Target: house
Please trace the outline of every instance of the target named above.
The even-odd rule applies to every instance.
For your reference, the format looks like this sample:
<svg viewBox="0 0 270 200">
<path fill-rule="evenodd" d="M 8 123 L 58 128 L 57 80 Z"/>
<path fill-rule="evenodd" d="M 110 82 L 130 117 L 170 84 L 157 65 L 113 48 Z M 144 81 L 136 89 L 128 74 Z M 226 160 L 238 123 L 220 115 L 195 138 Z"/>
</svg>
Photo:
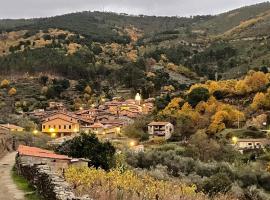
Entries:
<svg viewBox="0 0 270 200">
<path fill-rule="evenodd" d="M 103 124 L 99 123 L 94 123 L 93 125 L 87 126 L 82 128 L 82 131 L 84 131 L 88 133 L 93 132 L 91 133 L 100 134 L 104 134 L 104 128 L 105 128 Z"/>
<path fill-rule="evenodd" d="M 20 132 L 24 131 L 24 128 L 16 125 L 10 124 L 0 124 L 0 130 L 10 132 Z"/>
<path fill-rule="evenodd" d="M 174 125 L 169 122 L 150 122 L 152 123 L 148 124 L 148 131 L 149 135 L 157 136 L 161 136 L 166 138 L 164 139 L 169 139 L 174 131 Z"/>
<path fill-rule="evenodd" d="M 269 145 L 270 145 L 270 140 L 265 138 L 254 139 L 250 138 L 252 139 L 235 139 L 234 145 L 237 149 L 241 151 L 241 150 L 254 149 L 259 149 L 264 148 Z"/>
<path fill-rule="evenodd" d="M 60 110 L 64 110 L 65 108 L 64 104 L 61 102 L 49 102 L 49 107 L 48 107 L 50 110 L 55 109 Z"/>
<path fill-rule="evenodd" d="M 134 146 L 131 146 L 131 150 L 136 153 L 144 152 L 144 145 L 138 145 Z"/>
<path fill-rule="evenodd" d="M 87 127 L 82 127 L 82 131 L 86 131 L 84 132 L 89 133 L 91 132 L 94 133 L 98 135 L 115 134 L 117 134 L 121 132 L 121 127 L 116 125 L 105 124 L 99 123 L 94 123 L 94 124 Z"/>
<path fill-rule="evenodd" d="M 56 137 L 61 137 L 70 135 L 78 133 L 80 130 L 80 120 L 76 117 L 72 115 L 66 113 L 62 113 L 61 112 L 57 113 L 45 118 L 42 123 L 42 132 L 47 134 L 51 134 L 51 136 Z"/>
<path fill-rule="evenodd" d="M 45 133 L 55 134 L 56 137 L 71 136 L 69 135 L 75 134 L 79 132 L 81 126 L 88 126 L 92 124 L 93 124 L 93 120 L 89 120 L 75 115 L 72 113 L 64 112 L 60 111 L 60 112 L 53 113 L 53 114 L 43 119 L 42 126 L 42 132 Z"/>
<path fill-rule="evenodd" d="M 20 144 L 18 148 L 18 152 L 17 156 L 22 162 L 34 164 L 37 163 L 43 163 L 48 165 L 53 170 L 61 173 L 67 168 L 72 165 L 81 166 L 88 166 L 88 160 L 82 159 L 77 159 L 71 158 L 65 155 L 63 155 L 55 154 L 54 152 L 34 147 L 25 146 Z"/>
</svg>

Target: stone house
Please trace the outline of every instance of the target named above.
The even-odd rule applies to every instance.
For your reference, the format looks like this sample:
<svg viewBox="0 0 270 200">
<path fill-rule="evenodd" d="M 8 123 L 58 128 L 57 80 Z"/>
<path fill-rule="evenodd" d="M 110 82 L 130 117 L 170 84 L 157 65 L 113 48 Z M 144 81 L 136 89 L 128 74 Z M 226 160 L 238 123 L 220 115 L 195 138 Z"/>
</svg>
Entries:
<svg viewBox="0 0 270 200">
<path fill-rule="evenodd" d="M 82 131 L 86 131 L 84 132 L 89 133 L 91 132 L 94 133 L 98 135 L 115 134 L 117 134 L 121 132 L 121 128 L 122 127 L 113 125 L 98 123 L 94 123 L 94 124 L 87 127 L 82 127 Z"/>
<path fill-rule="evenodd" d="M 61 173 L 67 168 L 70 166 L 74 165 L 79 166 L 88 166 L 88 160 L 84 159 L 77 159 L 71 158 L 65 155 L 63 155 L 55 154 L 54 152 L 43 149 L 21 145 L 18 148 L 17 160 L 19 158 L 22 162 L 32 164 L 38 164 L 42 163 L 48 165 L 53 171 Z"/>
<path fill-rule="evenodd" d="M 0 130 L 8 132 L 20 132 L 24 131 L 24 128 L 16 125 L 10 124 L 0 124 Z"/>
<path fill-rule="evenodd" d="M 270 140 L 269 140 L 265 138 L 254 139 L 250 138 L 252 139 L 237 139 L 235 143 L 235 147 L 239 150 L 242 151 L 240 150 L 253 149 L 259 149 L 264 148 L 269 145 L 270 145 Z"/>
<path fill-rule="evenodd" d="M 148 131 L 149 135 L 163 137 L 165 137 L 166 140 L 170 138 L 171 138 L 172 133 L 174 132 L 174 128 L 173 124 L 172 124 L 169 122 L 150 122 L 152 123 L 148 124 Z"/>
<path fill-rule="evenodd" d="M 48 109 L 56 109 L 61 110 L 65 109 L 65 107 L 63 103 L 64 102 L 49 102 L 49 105 Z"/>
</svg>

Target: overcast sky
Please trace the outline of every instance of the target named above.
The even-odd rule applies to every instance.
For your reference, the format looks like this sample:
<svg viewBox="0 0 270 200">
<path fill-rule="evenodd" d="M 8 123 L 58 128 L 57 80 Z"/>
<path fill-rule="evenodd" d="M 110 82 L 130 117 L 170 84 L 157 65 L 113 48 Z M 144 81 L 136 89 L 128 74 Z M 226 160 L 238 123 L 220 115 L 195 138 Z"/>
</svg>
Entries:
<svg viewBox="0 0 270 200">
<path fill-rule="evenodd" d="M 254 0 L 0 0 L 0 18 L 27 18 L 51 16 L 73 12 L 90 10 L 91 11 L 97 10 L 102 11 L 111 11 L 121 13 L 136 14 L 177 16 L 186 16 L 202 14 L 216 14 L 236 8 L 246 5 L 249 5 L 266 1 Z"/>
</svg>

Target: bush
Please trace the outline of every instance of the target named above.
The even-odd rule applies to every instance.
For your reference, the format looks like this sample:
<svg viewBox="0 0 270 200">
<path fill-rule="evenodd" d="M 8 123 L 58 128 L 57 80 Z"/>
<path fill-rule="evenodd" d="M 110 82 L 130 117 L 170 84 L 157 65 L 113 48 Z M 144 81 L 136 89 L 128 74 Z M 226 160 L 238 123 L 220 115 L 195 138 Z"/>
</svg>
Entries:
<svg viewBox="0 0 270 200">
<path fill-rule="evenodd" d="M 225 173 L 219 173 L 212 176 L 208 179 L 203 182 L 203 188 L 204 192 L 208 193 L 211 196 L 213 196 L 219 193 L 224 193 L 228 192 L 231 188 L 232 184 L 232 182 L 229 178 Z"/>
<path fill-rule="evenodd" d="M 114 155 L 116 151 L 114 147 L 108 142 L 103 143 L 99 141 L 95 134 L 90 134 L 82 133 L 81 135 L 76 137 L 71 140 L 67 141 L 58 147 L 57 148 L 56 150 L 58 153 L 67 155 L 71 157 L 78 158 L 85 158 L 90 160 L 89 164 L 97 168 L 100 167 L 106 170 L 107 170 L 114 166 Z"/>
<path fill-rule="evenodd" d="M 187 99 L 188 103 L 193 107 L 195 107 L 199 102 L 204 101 L 206 102 L 209 98 L 210 97 L 210 93 L 209 93 L 208 89 L 207 89 L 203 87 L 197 87 L 199 88 L 195 88 L 188 94 Z"/>
</svg>

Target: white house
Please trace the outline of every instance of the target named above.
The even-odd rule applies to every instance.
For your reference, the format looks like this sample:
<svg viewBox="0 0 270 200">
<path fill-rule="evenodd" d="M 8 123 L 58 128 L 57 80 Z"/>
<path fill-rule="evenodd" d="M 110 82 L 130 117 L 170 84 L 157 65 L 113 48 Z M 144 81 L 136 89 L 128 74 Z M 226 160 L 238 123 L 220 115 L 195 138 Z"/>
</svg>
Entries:
<svg viewBox="0 0 270 200">
<path fill-rule="evenodd" d="M 259 139 L 237 139 L 235 143 L 235 147 L 240 150 L 249 149 L 257 149 L 264 148 L 268 145 L 270 145 L 270 140 L 263 138 Z"/>
<path fill-rule="evenodd" d="M 148 124 L 148 131 L 149 135 L 165 137 L 166 140 L 169 139 L 174 131 L 174 125 L 169 122 L 150 122 L 152 123 Z"/>
</svg>

